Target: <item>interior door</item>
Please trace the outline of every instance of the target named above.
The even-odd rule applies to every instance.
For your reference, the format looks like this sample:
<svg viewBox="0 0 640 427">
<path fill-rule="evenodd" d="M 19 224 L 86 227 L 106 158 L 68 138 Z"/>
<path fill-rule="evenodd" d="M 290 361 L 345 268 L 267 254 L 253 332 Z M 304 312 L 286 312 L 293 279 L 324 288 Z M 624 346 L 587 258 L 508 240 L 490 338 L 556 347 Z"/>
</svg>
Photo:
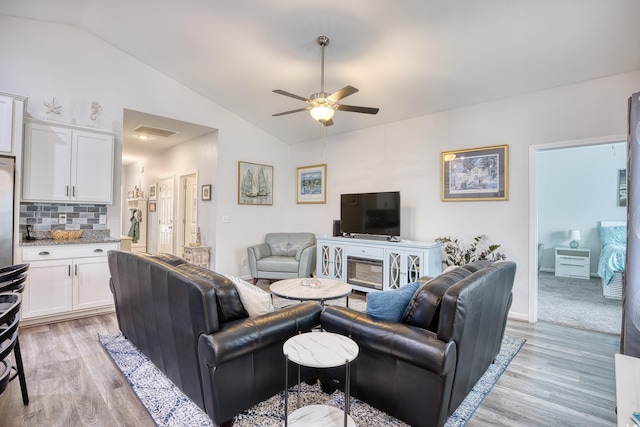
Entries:
<svg viewBox="0 0 640 427">
<path fill-rule="evenodd" d="M 159 181 L 157 193 L 158 200 L 157 204 L 158 218 L 158 253 L 164 253 L 175 254 L 174 249 L 174 177 Z"/>
<path fill-rule="evenodd" d="M 183 234 L 183 245 L 188 245 L 189 243 L 196 242 L 197 236 L 197 196 L 198 196 L 196 183 L 197 179 L 195 174 L 183 177 L 184 181 L 184 193 L 183 214 L 184 233 Z"/>
</svg>

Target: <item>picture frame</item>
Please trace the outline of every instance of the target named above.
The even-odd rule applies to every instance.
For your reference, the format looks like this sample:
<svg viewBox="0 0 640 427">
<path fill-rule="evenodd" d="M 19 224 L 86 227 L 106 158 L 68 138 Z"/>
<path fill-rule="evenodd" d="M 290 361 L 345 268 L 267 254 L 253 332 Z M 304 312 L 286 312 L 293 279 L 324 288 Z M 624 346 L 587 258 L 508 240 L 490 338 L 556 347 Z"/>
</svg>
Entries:
<svg viewBox="0 0 640 427">
<path fill-rule="evenodd" d="M 157 188 L 157 184 L 151 184 L 149 188 L 149 200 L 157 200 L 157 193 L 156 195 Z"/>
<path fill-rule="evenodd" d="M 618 169 L 618 186 L 617 190 L 618 194 L 618 207 L 627 207 L 627 169 Z"/>
<path fill-rule="evenodd" d="M 238 163 L 238 204 L 243 205 L 273 205 L 273 178 L 274 170 L 273 166 L 240 161 Z"/>
<path fill-rule="evenodd" d="M 326 164 L 315 165 L 300 167 L 296 168 L 296 204 L 326 204 L 326 190 L 327 168 Z"/>
<path fill-rule="evenodd" d="M 495 201 L 508 200 L 508 145 L 493 146 L 442 152 L 442 192 L 441 197 L 443 201 Z"/>
<path fill-rule="evenodd" d="M 148 204 L 148 208 L 149 212 L 156 212 L 156 202 L 151 202 Z"/>
<path fill-rule="evenodd" d="M 210 201 L 212 197 L 211 194 L 212 185 L 210 184 L 205 184 L 207 185 L 202 185 L 201 190 L 201 200 L 204 201 Z"/>
</svg>

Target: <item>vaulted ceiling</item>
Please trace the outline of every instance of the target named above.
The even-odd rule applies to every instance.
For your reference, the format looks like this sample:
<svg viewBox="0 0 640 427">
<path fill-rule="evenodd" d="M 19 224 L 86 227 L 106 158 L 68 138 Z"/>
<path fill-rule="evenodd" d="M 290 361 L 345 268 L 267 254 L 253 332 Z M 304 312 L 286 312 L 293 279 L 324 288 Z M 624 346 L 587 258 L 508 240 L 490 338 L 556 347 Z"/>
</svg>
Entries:
<svg viewBox="0 0 640 427">
<path fill-rule="evenodd" d="M 327 136 L 460 107 L 640 69 L 640 0 L 452 0 L 362 0 L 313 2 L 301 0 L 197 0 L 180 2 L 173 0 L 1 0 L 0 14 L 76 25 L 178 81 L 289 144 L 321 137 L 323 129 L 306 111 L 275 118 L 272 114 L 306 106 L 302 101 L 272 93 L 275 88 L 306 97 L 320 90 L 320 49 L 315 39 L 322 34 L 330 38 L 325 57 L 325 91 L 330 93 L 350 84 L 360 91 L 342 100 L 346 104 L 381 108 L 377 115 L 337 111 L 333 126 L 325 128 Z"/>
</svg>

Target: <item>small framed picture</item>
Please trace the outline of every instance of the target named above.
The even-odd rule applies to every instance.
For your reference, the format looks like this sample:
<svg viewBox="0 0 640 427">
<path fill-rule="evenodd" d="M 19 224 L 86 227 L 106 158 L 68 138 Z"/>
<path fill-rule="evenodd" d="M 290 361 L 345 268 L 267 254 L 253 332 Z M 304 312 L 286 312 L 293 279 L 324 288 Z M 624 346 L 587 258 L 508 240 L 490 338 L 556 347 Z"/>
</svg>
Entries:
<svg viewBox="0 0 640 427">
<path fill-rule="evenodd" d="M 156 212 L 156 202 L 150 202 L 148 206 L 149 213 L 150 212 Z"/>
<path fill-rule="evenodd" d="M 202 201 L 210 201 L 211 199 L 211 188 L 212 188 L 211 184 L 206 184 L 208 185 L 202 185 L 201 198 Z"/>
<path fill-rule="evenodd" d="M 300 167 L 297 168 L 297 178 L 296 203 L 301 204 L 309 203 L 310 204 L 322 204 L 326 203 L 326 185 L 327 165 L 324 164 L 310 166 Z"/>
<path fill-rule="evenodd" d="M 156 184 L 151 184 L 149 188 L 149 200 L 157 200 L 156 191 Z"/>
</svg>

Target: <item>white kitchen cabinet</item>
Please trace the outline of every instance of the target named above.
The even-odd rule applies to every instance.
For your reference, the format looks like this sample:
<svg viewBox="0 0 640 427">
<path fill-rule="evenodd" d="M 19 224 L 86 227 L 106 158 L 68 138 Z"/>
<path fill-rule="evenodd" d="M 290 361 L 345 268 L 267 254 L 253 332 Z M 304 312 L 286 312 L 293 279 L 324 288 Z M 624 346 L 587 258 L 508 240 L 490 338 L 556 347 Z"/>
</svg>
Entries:
<svg viewBox="0 0 640 427">
<path fill-rule="evenodd" d="M 25 125 L 24 152 L 24 167 L 22 193 L 22 200 L 82 203 L 112 203 L 112 189 L 114 157 L 114 135 L 109 132 L 67 125 L 54 124 L 32 120 L 26 120 Z"/>
<path fill-rule="evenodd" d="M 0 152 L 13 154 L 17 154 L 15 148 L 20 147 L 22 139 L 22 124 L 26 101 L 25 97 L 0 92 Z"/>
<path fill-rule="evenodd" d="M 107 260 L 107 251 L 118 249 L 118 243 L 106 243 L 102 244 L 82 244 L 22 247 L 20 262 L 30 263 L 30 267 L 24 292 L 23 307 L 23 319 L 41 318 L 56 315 L 70 318 L 85 314 L 91 309 L 113 308 L 113 300 L 109 285 L 110 275 Z"/>
</svg>

